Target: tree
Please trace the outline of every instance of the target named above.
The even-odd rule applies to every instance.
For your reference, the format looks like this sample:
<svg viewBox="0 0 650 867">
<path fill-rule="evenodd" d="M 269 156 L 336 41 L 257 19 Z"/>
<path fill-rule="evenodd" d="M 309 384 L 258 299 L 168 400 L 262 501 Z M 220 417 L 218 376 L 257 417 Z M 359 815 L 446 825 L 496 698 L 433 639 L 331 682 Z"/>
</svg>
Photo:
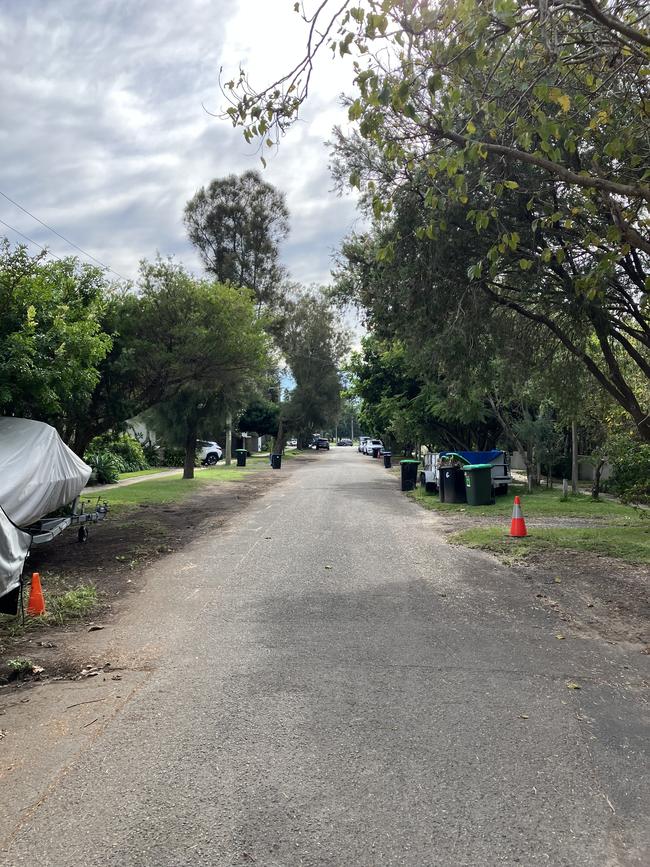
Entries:
<svg viewBox="0 0 650 867">
<path fill-rule="evenodd" d="M 184 478 L 193 478 L 196 441 L 201 425 L 222 407 L 241 404 L 243 392 L 255 390 L 253 382 L 264 370 L 267 363 L 268 340 L 255 313 L 252 298 L 247 291 L 215 282 L 193 278 L 179 265 L 159 259 L 153 263 L 142 263 L 139 287 L 141 301 L 133 341 L 133 350 L 140 361 L 143 377 L 146 382 L 159 419 L 175 420 L 166 426 L 174 441 L 185 448 Z"/>
<path fill-rule="evenodd" d="M 239 418 L 238 427 L 240 431 L 255 432 L 258 436 L 271 435 L 276 433 L 278 428 L 279 414 L 280 410 L 278 404 L 271 401 L 260 398 L 254 398 L 247 406 Z"/>
<path fill-rule="evenodd" d="M 207 188 L 202 187 L 186 205 L 184 219 L 190 241 L 197 247 L 206 268 L 221 283 L 229 282 L 252 290 L 259 304 L 268 304 L 275 296 L 284 273 L 279 263 L 279 244 L 289 234 L 288 213 L 283 194 L 261 179 L 257 172 L 248 171 L 240 176 L 232 175 L 212 181 Z"/>
<path fill-rule="evenodd" d="M 367 8 L 323 2 L 309 21 L 309 41 L 305 59 L 278 82 L 258 92 L 244 75 L 225 85 L 235 103 L 227 112 L 235 125 L 244 125 L 247 137 L 280 135 L 294 120 L 308 92 L 311 65 L 318 50 L 327 43 L 340 54 L 358 52 L 354 80 L 359 96 L 350 99 L 349 114 L 366 149 L 338 136 L 337 149 L 347 164 L 349 183 L 363 188 L 365 200 L 379 225 L 390 216 L 404 187 L 415 186 L 422 196 L 417 225 L 412 229 L 422 241 L 447 233 L 450 209 L 463 212 L 463 219 L 481 236 L 490 231 L 490 242 L 468 260 L 470 279 L 478 281 L 492 300 L 547 330 L 575 356 L 634 420 L 641 436 L 650 441 L 650 418 L 646 388 L 640 398 L 623 374 L 629 358 L 646 379 L 650 376 L 647 275 L 650 244 L 644 224 L 650 193 L 647 183 L 648 145 L 644 79 L 649 41 L 640 2 L 517 3 L 512 0 L 452 0 L 444 4 L 369 0 Z M 396 252 L 391 239 L 376 248 L 377 259 L 387 262 Z M 572 309 L 569 327 L 555 314 Z"/>
<path fill-rule="evenodd" d="M 336 313 L 328 299 L 318 292 L 303 292 L 293 298 L 285 300 L 282 330 L 277 332 L 277 340 L 295 382 L 295 386 L 281 405 L 278 429 L 273 451 L 281 451 L 290 433 L 297 434 L 299 448 L 305 447 L 314 431 L 335 423 L 339 411 L 341 386 L 339 371 L 340 361 L 348 345 L 347 335 L 341 328 Z"/>
<path fill-rule="evenodd" d="M 24 246 L 11 247 L 6 239 L 0 245 L 0 412 L 41 420 L 56 426 L 65 440 L 71 442 L 74 437 L 74 420 L 88 412 L 93 392 L 100 378 L 100 367 L 112 345 L 111 337 L 101 326 L 107 303 L 108 285 L 101 270 L 80 263 L 74 258 L 47 262 L 45 252 L 32 258 Z"/>
</svg>

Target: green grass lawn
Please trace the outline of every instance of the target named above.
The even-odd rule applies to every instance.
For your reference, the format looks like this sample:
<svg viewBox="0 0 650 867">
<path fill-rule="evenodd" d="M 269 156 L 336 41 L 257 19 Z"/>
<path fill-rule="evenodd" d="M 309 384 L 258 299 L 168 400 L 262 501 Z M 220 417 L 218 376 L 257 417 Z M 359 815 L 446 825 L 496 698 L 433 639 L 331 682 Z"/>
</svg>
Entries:
<svg viewBox="0 0 650 867">
<path fill-rule="evenodd" d="M 420 486 L 408 495 L 427 508 L 439 511 L 457 512 L 463 510 L 467 515 L 488 516 L 499 520 L 511 517 L 514 495 L 519 494 L 524 517 L 556 517 L 602 519 L 606 524 L 624 525 L 638 521 L 638 513 L 634 508 L 609 500 L 593 501 L 589 495 L 581 494 L 570 494 L 566 500 L 562 499 L 561 489 L 551 489 L 539 488 L 529 495 L 525 485 L 510 485 L 508 495 L 497 496 L 495 505 L 473 507 L 466 504 L 454 504 L 440 503 L 438 495 L 428 494 Z"/>
<path fill-rule="evenodd" d="M 121 473 L 119 475 L 119 479 L 122 480 L 142 476 L 154 474 L 167 471 L 172 468 L 166 467 L 157 467 L 143 470 Z"/>
<path fill-rule="evenodd" d="M 165 504 L 180 501 L 208 485 L 223 482 L 240 480 L 256 470 L 256 466 L 239 468 L 234 465 L 230 467 L 219 466 L 202 470 L 196 474 L 194 479 L 184 480 L 180 469 L 177 474 L 112 489 L 99 492 L 100 499 L 107 502 L 111 507 L 124 507 L 138 505 L 142 503 L 152 503 Z"/>
<path fill-rule="evenodd" d="M 642 520 L 631 526 L 588 528 L 536 528 L 529 531 L 529 536 L 522 538 L 511 538 L 503 527 L 481 527 L 456 532 L 449 537 L 450 542 L 473 548 L 479 548 L 494 552 L 507 562 L 516 562 L 524 559 L 532 553 L 546 550 L 569 549 L 600 554 L 621 559 L 627 562 L 645 564 L 650 563 L 650 520 Z"/>
</svg>

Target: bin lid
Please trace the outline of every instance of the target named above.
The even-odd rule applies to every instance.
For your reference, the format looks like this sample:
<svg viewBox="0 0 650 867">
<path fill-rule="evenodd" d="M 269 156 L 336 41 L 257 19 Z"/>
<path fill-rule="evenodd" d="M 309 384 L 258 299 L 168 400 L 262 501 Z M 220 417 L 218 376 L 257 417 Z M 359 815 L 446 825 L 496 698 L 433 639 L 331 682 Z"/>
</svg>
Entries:
<svg viewBox="0 0 650 867">
<path fill-rule="evenodd" d="M 465 471 L 472 471 L 482 469 L 488 469 L 486 468 L 492 469 L 492 465 L 484 463 L 482 464 L 468 464 L 461 468 Z"/>
<path fill-rule="evenodd" d="M 406 459 L 400 461 L 400 464 L 419 464 L 420 462 L 419 460 L 413 459 Z"/>
</svg>

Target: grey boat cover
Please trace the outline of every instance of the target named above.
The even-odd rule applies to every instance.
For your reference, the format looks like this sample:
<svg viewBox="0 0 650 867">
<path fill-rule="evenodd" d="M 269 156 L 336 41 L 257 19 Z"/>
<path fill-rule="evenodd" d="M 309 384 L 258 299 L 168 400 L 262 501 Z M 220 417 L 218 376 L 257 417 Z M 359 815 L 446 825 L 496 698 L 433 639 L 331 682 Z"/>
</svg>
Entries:
<svg viewBox="0 0 650 867">
<path fill-rule="evenodd" d="M 18 586 L 31 541 L 31 536 L 19 528 L 29 526 L 50 513 L 72 502 L 84 488 L 92 470 L 65 445 L 54 428 L 42 422 L 12 417 L 0 417 L 0 599 Z"/>
<path fill-rule="evenodd" d="M 0 508 L 0 600 L 7 594 L 11 594 L 19 586 L 25 560 L 29 551 L 31 540 L 30 534 L 16 527 L 9 519 L 2 508 Z M 13 613 L 6 609 L 3 613 Z"/>
<path fill-rule="evenodd" d="M 43 517 L 72 502 L 84 488 L 91 474 L 91 468 L 65 445 L 54 428 L 42 422 L 12 417 L 0 417 L 0 506 L 12 522 L 19 527 L 27 527 Z"/>
</svg>

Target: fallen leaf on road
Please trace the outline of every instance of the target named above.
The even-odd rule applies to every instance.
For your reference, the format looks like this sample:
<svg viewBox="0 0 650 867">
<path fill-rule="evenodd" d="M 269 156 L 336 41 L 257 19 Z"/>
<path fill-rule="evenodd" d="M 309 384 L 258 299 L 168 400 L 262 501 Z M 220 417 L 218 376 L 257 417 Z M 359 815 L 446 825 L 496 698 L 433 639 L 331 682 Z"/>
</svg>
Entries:
<svg viewBox="0 0 650 867">
<path fill-rule="evenodd" d="M 554 576 L 554 582 L 557 583 L 561 583 L 562 579 L 561 578 L 556 576 L 555 578 Z"/>
<path fill-rule="evenodd" d="M 102 630 L 105 628 L 103 625 L 99 625 L 93 624 L 88 628 L 88 632 L 90 632 Z"/>
<path fill-rule="evenodd" d="M 330 565 L 325 565 L 325 567 L 323 567 L 327 570 L 331 570 L 333 567 Z"/>
<path fill-rule="evenodd" d="M 525 714 L 520 714 L 519 717 L 520 719 L 524 719 L 525 720 L 529 718 L 529 716 Z"/>
<path fill-rule="evenodd" d="M 7 730 L 1 729 L 0 730 L 0 739 L 3 739 L 7 734 L 8 733 Z"/>
<path fill-rule="evenodd" d="M 566 683 L 566 687 L 573 690 L 577 690 L 582 689 L 580 685 L 573 681 L 567 681 Z"/>
<path fill-rule="evenodd" d="M 561 640 L 565 640 L 565 636 L 562 634 L 559 633 L 555 635 L 556 639 Z"/>
</svg>

